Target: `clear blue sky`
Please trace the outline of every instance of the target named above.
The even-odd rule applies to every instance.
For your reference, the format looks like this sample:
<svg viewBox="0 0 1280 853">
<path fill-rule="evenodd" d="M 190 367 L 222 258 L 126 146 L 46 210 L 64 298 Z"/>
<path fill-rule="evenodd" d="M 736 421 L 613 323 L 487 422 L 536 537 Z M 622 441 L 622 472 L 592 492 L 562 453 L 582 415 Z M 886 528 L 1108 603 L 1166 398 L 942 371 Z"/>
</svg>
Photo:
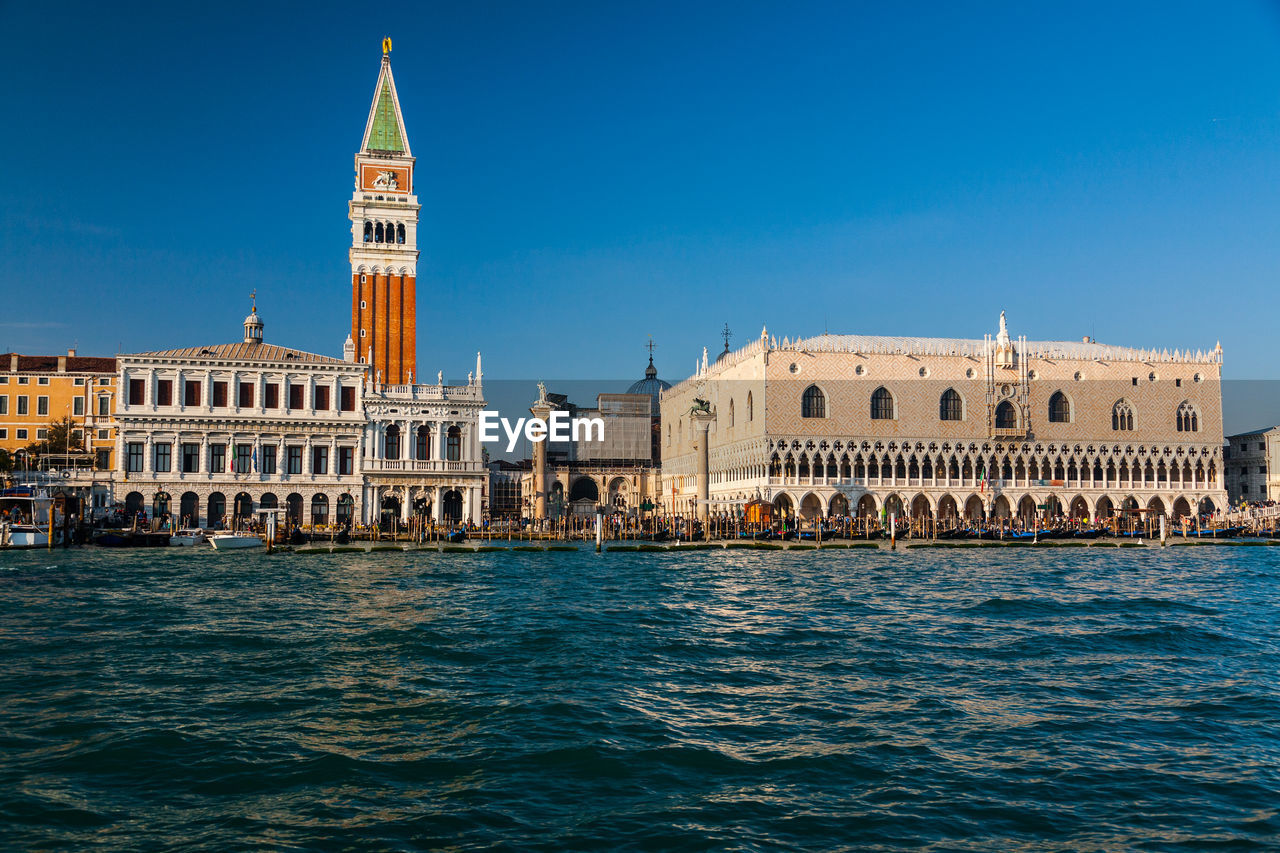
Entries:
<svg viewBox="0 0 1280 853">
<path fill-rule="evenodd" d="M 487 378 L 638 377 L 651 333 L 664 378 L 682 378 L 727 321 L 741 344 L 767 324 L 778 336 L 841 332 L 980 337 L 1006 308 L 1014 334 L 1172 348 L 1225 346 L 1230 378 L 1276 378 L 1280 192 L 1280 11 L 1266 3 L 932 4 L 775 3 L 527 3 L 381 4 L 26 4 L 0 2 L 3 81 L 0 349 L 101 354 L 235 340 L 255 287 L 269 341 L 337 355 L 349 327 L 348 221 L 353 162 L 375 85 L 383 34 L 394 37 L 393 61 L 423 204 L 418 314 L 420 373 L 463 376 L 482 348 Z"/>
</svg>

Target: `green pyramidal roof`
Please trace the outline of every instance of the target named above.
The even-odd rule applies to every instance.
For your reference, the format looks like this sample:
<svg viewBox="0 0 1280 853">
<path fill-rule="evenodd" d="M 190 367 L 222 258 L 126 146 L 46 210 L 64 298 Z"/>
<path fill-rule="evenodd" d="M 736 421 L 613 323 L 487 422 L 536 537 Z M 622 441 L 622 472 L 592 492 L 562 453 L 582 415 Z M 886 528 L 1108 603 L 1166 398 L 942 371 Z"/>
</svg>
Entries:
<svg viewBox="0 0 1280 853">
<path fill-rule="evenodd" d="M 371 123 L 364 145 L 365 150 L 394 152 L 401 153 L 407 151 L 400 129 L 400 124 L 389 73 L 383 74 Z"/>
</svg>

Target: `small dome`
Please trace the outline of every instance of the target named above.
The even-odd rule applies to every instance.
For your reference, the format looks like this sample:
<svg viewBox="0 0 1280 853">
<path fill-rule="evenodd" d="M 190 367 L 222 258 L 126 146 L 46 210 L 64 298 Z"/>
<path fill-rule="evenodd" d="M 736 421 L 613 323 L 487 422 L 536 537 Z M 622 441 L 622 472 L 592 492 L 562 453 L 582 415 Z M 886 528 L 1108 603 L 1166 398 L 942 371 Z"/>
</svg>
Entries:
<svg viewBox="0 0 1280 853">
<path fill-rule="evenodd" d="M 656 369 L 653 364 L 651 354 L 648 366 L 645 371 L 645 378 L 637 381 L 630 386 L 627 391 L 628 394 L 646 394 L 652 398 L 652 415 L 656 417 L 659 413 L 659 398 L 662 391 L 670 388 L 671 384 L 658 378 Z"/>
<path fill-rule="evenodd" d="M 244 343 L 263 343 L 263 323 L 256 311 L 256 304 L 250 315 L 246 317 L 243 324 L 244 328 Z"/>
</svg>

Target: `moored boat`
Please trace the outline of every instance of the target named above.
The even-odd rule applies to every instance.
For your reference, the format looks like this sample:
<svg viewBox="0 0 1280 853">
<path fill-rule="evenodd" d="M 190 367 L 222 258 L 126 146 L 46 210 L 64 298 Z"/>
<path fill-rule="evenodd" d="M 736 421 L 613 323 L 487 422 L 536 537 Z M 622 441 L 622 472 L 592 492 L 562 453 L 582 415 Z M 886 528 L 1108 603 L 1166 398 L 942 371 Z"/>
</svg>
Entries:
<svg viewBox="0 0 1280 853">
<path fill-rule="evenodd" d="M 250 534 L 220 533 L 209 537 L 209 541 L 216 550 L 228 550 L 261 547 L 264 543 L 260 536 Z"/>
<path fill-rule="evenodd" d="M 50 517 L 52 501 L 45 489 L 27 485 L 0 490 L 0 546 L 19 548 L 48 547 L 50 539 Z M 55 523 L 53 533 L 55 545 L 61 542 L 61 532 Z"/>
<path fill-rule="evenodd" d="M 205 534 L 203 530 L 199 528 L 181 529 L 169 537 L 169 546 L 180 547 L 189 547 L 203 544 L 206 540 Z"/>
</svg>

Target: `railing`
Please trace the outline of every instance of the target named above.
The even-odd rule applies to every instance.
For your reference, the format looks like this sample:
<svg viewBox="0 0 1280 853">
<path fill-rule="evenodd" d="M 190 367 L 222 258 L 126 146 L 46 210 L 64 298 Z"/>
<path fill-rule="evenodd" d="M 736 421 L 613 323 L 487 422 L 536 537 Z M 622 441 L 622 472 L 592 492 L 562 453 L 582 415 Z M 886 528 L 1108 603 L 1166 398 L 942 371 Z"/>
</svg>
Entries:
<svg viewBox="0 0 1280 853">
<path fill-rule="evenodd" d="M 374 386 L 374 396 L 412 400 L 436 401 L 455 400 L 482 400 L 483 396 L 479 387 L 472 385 L 459 386 L 412 384 Z"/>
<path fill-rule="evenodd" d="M 362 464 L 363 470 L 367 472 L 391 472 L 445 473 L 449 472 L 478 473 L 487 470 L 481 461 L 417 460 L 365 459 Z"/>
</svg>

